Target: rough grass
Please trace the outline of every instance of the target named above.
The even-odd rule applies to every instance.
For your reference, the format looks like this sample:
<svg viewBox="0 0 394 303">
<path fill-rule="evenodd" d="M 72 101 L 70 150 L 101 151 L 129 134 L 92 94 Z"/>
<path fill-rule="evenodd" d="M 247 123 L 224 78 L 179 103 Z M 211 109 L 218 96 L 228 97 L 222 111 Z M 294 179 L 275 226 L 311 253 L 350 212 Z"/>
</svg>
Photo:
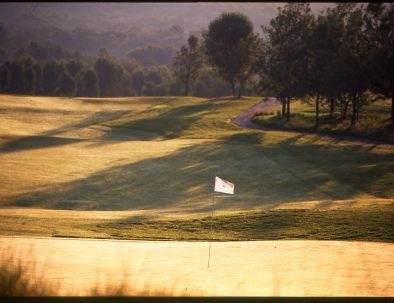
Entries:
<svg viewBox="0 0 394 303">
<path fill-rule="evenodd" d="M 94 216 L 83 217 L 83 212 L 70 211 L 64 216 L 64 211 L 38 212 L 31 214 L 26 210 L 4 210 L 0 218 L 0 229 L 3 234 L 10 235 L 99 238 L 138 239 L 195 240 L 211 240 L 228 241 L 296 239 L 325 240 L 339 240 L 343 239 L 362 241 L 394 242 L 394 203 L 383 200 L 373 203 L 358 204 L 355 200 L 348 204 L 342 201 L 332 203 L 328 202 L 317 207 L 313 204 L 306 203 L 302 206 L 290 205 L 270 208 L 260 211 L 222 213 L 218 215 L 214 214 L 213 218 L 202 214 L 182 217 L 146 214 L 138 214 L 131 212 L 113 212 L 109 215 L 105 212 L 95 212 Z"/>
<path fill-rule="evenodd" d="M 235 195 L 217 202 L 216 209 L 219 213 L 255 210 L 260 211 L 268 206 L 309 201 L 355 201 L 373 205 L 377 199 L 394 199 L 394 155 L 392 147 L 323 137 L 312 134 L 301 134 L 278 131 L 263 132 L 240 129 L 228 123 L 231 118 L 259 102 L 260 98 L 244 98 L 240 100 L 232 98 L 207 99 L 174 97 L 99 99 L 101 98 L 80 99 L 0 95 L 0 204 L 5 210 L 16 207 L 49 209 L 146 211 L 161 214 L 170 213 L 180 219 L 187 214 L 210 213 L 213 182 L 215 174 L 235 183 Z M 48 220 L 43 215 L 41 224 L 20 214 L 10 219 L 3 218 L 0 230 L 2 234 L 20 234 L 108 237 L 129 237 L 190 238 L 193 234 L 198 238 L 205 238 L 206 230 L 196 221 L 192 231 L 163 229 L 152 223 L 133 228 L 134 234 L 115 225 L 102 225 L 92 219 L 73 222 L 64 211 L 61 216 Z M 222 238 L 253 238 L 254 233 L 234 233 L 228 229 Z M 356 211 L 349 213 L 352 222 L 359 220 Z M 392 233 L 391 227 L 382 223 L 388 234 Z M 301 225 L 307 226 L 309 222 L 300 220 Z M 301 229 L 298 235 L 306 235 Z M 318 223 L 321 218 L 314 217 Z M 286 230 L 283 237 L 291 231 Z M 349 229 L 348 236 L 353 237 Z"/>
<path fill-rule="evenodd" d="M 27 262 L 17 256 L 17 253 L 13 251 L 3 247 L 0 253 L 0 296 L 5 297 L 16 296 L 20 297 L 29 296 L 52 296 L 56 295 L 56 285 L 50 281 L 47 280 L 44 275 L 37 273 L 36 264 Z"/>
<path fill-rule="evenodd" d="M 44 265 L 44 269 L 38 270 L 38 266 L 36 261 L 29 260 L 30 262 L 24 260 L 20 257 L 20 253 L 10 248 L 10 250 L 2 250 L 0 253 L 0 297 L 50 297 L 62 295 L 58 292 L 61 287 L 61 283 L 56 283 L 50 280 L 46 275 L 45 268 L 52 265 L 49 260 Z M 128 277 L 131 273 L 127 272 L 119 272 L 121 283 L 111 282 L 107 279 L 103 282 L 98 279 L 96 283 L 91 286 L 87 285 L 86 296 L 103 297 L 143 296 L 160 296 L 169 297 L 175 295 L 172 285 L 165 285 L 161 287 L 153 287 L 146 283 L 143 290 L 136 290 Z M 34 248 L 30 248 L 30 255 Z M 75 292 L 74 296 L 81 295 Z M 185 294 L 179 294 L 185 296 Z"/>
</svg>

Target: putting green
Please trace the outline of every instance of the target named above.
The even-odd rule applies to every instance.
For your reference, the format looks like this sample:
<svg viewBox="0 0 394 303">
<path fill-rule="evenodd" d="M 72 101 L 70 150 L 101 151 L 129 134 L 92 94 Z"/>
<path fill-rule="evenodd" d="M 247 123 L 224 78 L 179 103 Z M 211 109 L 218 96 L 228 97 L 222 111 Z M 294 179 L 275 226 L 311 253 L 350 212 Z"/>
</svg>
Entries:
<svg viewBox="0 0 394 303">
<path fill-rule="evenodd" d="M 339 296 L 394 296 L 394 276 L 393 265 L 394 244 L 338 241 L 289 241 L 213 242 L 211 246 L 210 265 L 208 269 L 208 242 L 185 242 L 90 240 L 34 238 L 9 238 L 1 237 L 0 246 L 8 249 L 2 251 L 4 256 L 7 252 L 20 259 L 31 271 L 30 277 L 31 282 L 38 281 L 47 288 L 55 287 L 57 295 L 64 295 L 68 296 L 102 294 L 182 296 Z"/>
</svg>

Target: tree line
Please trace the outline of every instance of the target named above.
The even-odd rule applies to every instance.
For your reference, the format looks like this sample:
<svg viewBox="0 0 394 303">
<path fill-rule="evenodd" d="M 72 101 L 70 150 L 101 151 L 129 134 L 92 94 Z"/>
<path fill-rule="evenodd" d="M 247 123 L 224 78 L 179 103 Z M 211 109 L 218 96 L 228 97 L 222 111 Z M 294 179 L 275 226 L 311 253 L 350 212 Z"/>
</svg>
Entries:
<svg viewBox="0 0 394 303">
<path fill-rule="evenodd" d="M 260 75 L 256 86 L 260 94 L 277 97 L 282 104 L 281 117 L 287 121 L 291 120 L 291 102 L 296 99 L 313 99 L 315 104 L 316 128 L 320 123 L 320 110 L 322 105 L 328 105 L 331 118 L 338 111 L 341 118 L 346 119 L 350 114 L 351 126 L 355 126 L 365 105 L 380 99 L 391 99 L 391 120 L 394 125 L 394 4 L 372 3 L 365 5 L 353 3 L 338 3 L 332 8 L 328 8 L 316 16 L 311 11 L 309 3 L 290 3 L 278 9 L 278 13 L 268 26 L 262 26 L 263 34 L 261 38 L 254 34 L 252 25 L 247 16 L 237 13 L 224 13 L 210 23 L 208 30 L 203 33 L 203 46 L 207 62 L 213 66 L 221 77 L 230 85 L 232 93 L 241 97 L 244 85 L 255 74 Z M 196 42 L 191 43 L 189 38 L 189 47 L 183 46 L 176 59 L 177 68 L 185 87 L 186 94 L 189 83 L 196 75 L 196 71 L 191 66 L 200 64 L 193 51 L 197 46 Z"/>
<path fill-rule="evenodd" d="M 0 92 L 14 94 L 44 95 L 51 96 L 65 96 L 69 97 L 78 96 L 101 97 L 132 96 L 175 96 L 184 95 L 184 89 L 181 81 L 175 74 L 171 67 L 164 65 L 154 65 L 147 67 L 142 66 L 130 57 L 120 59 L 112 56 L 104 49 L 100 49 L 96 58 L 79 57 L 72 54 L 62 59 L 39 60 L 29 52 L 19 52 L 12 60 L 6 60 L 0 67 Z M 190 89 L 193 95 L 208 98 L 221 96 L 230 94 L 229 89 L 224 81 L 220 79 L 210 66 L 200 68 L 198 76 Z M 250 93 L 253 94 L 253 88 L 250 88 Z M 58 54 L 58 48 L 54 49 Z"/>
<path fill-rule="evenodd" d="M 282 102 L 282 117 L 288 121 L 291 117 L 291 103 L 296 98 L 313 98 L 315 106 L 316 128 L 320 125 L 320 109 L 323 104 L 329 107 L 330 117 L 337 111 L 342 118 L 346 118 L 350 115 L 350 125 L 355 126 L 360 116 L 362 107 L 379 99 L 391 99 L 391 119 L 394 124 L 394 4 L 372 3 L 361 5 L 354 3 L 338 3 L 335 7 L 327 9 L 317 16 L 312 14 L 308 3 L 291 3 L 280 9 L 277 16 L 271 21 L 269 26 L 263 28 L 265 35 L 262 39 L 261 44 L 262 48 L 258 60 L 260 80 L 260 92 L 275 96 Z"/>
</svg>

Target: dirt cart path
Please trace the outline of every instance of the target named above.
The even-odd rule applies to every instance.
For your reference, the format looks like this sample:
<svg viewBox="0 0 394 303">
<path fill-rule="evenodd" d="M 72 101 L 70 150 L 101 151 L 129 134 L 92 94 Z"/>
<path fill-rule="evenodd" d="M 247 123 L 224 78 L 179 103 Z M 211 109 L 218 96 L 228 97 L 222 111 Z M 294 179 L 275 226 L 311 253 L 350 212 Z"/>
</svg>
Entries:
<svg viewBox="0 0 394 303">
<path fill-rule="evenodd" d="M 21 257 L 26 264 L 35 264 L 35 274 L 58 284 L 59 295 L 90 295 L 93 288 L 109 290 L 111 285 L 127 285 L 130 294 L 140 293 L 149 294 L 174 295 L 211 296 L 394 296 L 394 244 L 380 243 L 328 241 L 267 241 L 245 242 L 212 242 L 210 268 L 207 267 L 209 242 L 190 242 L 89 240 L 37 238 L 22 238 L 0 237 L 0 245 L 2 253 L 11 252 L 17 257 Z"/>
<path fill-rule="evenodd" d="M 231 122 L 239 127 L 243 128 L 256 129 L 263 129 L 262 127 L 256 124 L 251 121 L 255 113 L 260 112 L 267 112 L 271 110 L 276 105 L 278 101 L 274 98 L 271 97 L 266 101 L 257 104 L 246 111 L 231 119 Z"/>
</svg>

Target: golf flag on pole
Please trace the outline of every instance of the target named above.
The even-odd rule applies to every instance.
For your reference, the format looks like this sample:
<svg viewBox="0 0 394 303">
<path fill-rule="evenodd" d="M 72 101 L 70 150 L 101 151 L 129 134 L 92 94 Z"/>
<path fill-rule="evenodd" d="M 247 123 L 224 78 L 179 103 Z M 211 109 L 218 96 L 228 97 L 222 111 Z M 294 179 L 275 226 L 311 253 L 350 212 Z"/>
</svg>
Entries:
<svg viewBox="0 0 394 303">
<path fill-rule="evenodd" d="M 214 191 L 228 194 L 234 194 L 234 184 L 228 181 L 222 179 L 216 176 L 215 177 L 215 182 Z"/>
</svg>

